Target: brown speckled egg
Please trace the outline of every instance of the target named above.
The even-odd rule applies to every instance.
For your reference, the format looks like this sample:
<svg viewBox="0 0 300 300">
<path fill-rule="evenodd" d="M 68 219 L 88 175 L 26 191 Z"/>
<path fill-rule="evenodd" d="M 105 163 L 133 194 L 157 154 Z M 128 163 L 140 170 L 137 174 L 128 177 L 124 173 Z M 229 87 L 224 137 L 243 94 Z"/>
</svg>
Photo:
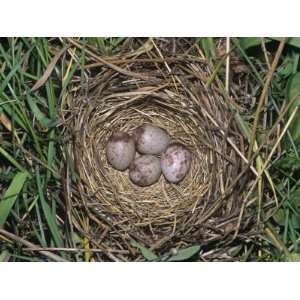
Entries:
<svg viewBox="0 0 300 300">
<path fill-rule="evenodd" d="M 191 164 L 192 158 L 191 154 L 187 148 L 181 144 L 177 143 L 170 144 L 162 155 L 161 160 L 161 166 L 162 172 L 167 181 L 173 183 L 177 183 L 183 180 L 187 174 L 190 168 Z"/>
<path fill-rule="evenodd" d="M 133 138 L 129 134 L 122 132 L 116 132 L 109 138 L 106 149 L 106 153 L 107 159 L 111 166 L 116 169 L 122 171 L 128 168 L 135 156 L 136 151 L 135 150 L 135 143 Z"/>
<path fill-rule="evenodd" d="M 135 139 L 136 143 L 137 150 L 141 153 L 144 154 L 150 154 L 154 155 L 161 154 L 166 148 L 170 142 L 170 137 L 168 133 L 163 129 L 159 127 L 153 125 L 147 124 L 143 124 L 145 125 L 140 126 L 134 130 L 133 135 Z"/>
<path fill-rule="evenodd" d="M 129 169 L 129 176 L 132 182 L 139 186 L 143 187 L 151 185 L 158 181 L 160 177 L 161 173 L 161 171 L 160 160 L 156 157 L 152 155 L 141 155 L 132 162 Z"/>
</svg>

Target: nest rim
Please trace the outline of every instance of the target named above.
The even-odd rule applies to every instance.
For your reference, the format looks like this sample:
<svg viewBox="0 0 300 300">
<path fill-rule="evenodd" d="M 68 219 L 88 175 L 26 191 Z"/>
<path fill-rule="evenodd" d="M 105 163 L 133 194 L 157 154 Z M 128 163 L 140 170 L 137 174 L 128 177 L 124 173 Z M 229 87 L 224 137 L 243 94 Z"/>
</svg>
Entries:
<svg viewBox="0 0 300 300">
<path fill-rule="evenodd" d="M 104 82 L 97 76 L 90 80 L 91 91 L 86 101 L 86 95 L 75 95 L 72 107 L 72 123 L 70 127 L 75 137 L 71 152 L 74 156 L 80 177 L 79 188 L 83 197 L 75 202 L 88 210 L 100 227 L 107 228 L 107 235 L 94 239 L 106 245 L 107 249 L 127 249 L 131 254 L 135 253 L 130 244 L 130 240 L 134 239 L 153 249 L 164 251 L 177 243 L 191 244 L 196 243 L 208 243 L 212 241 L 224 241 L 236 228 L 242 207 L 242 193 L 246 189 L 236 185 L 230 186 L 238 175 L 244 163 L 237 151 L 228 142 L 228 138 L 233 139 L 235 147 L 243 153 L 244 140 L 232 118 L 231 112 L 218 86 L 207 87 L 202 79 L 207 78 L 210 73 L 207 63 L 173 58 L 170 64 L 166 58 L 159 63 L 154 59 L 151 68 L 148 60 L 145 64 L 139 61 L 135 64 L 131 59 L 127 66 L 131 72 L 137 73 L 142 69 L 144 74 L 151 74 L 151 78 L 133 78 L 106 67 L 101 75 Z M 187 176 L 180 184 L 168 184 L 162 175 L 158 182 L 148 187 L 138 187 L 131 182 L 127 173 L 114 170 L 106 161 L 105 152 L 106 142 L 113 131 L 123 131 L 130 134 L 136 127 L 145 123 L 154 124 L 166 130 L 173 137 L 172 142 L 181 142 L 193 153 L 193 163 Z M 249 224 L 249 216 L 244 215 L 244 228 Z M 98 229 L 91 229 L 91 236 L 99 236 Z M 246 184 L 249 176 L 247 172 L 243 178 Z M 142 194 L 147 201 L 137 200 Z M 157 209 L 149 212 L 151 205 Z M 115 178 L 118 186 L 112 185 Z M 172 75 L 168 69 L 175 70 Z M 229 195 L 225 194 L 229 188 Z M 183 202 L 182 198 L 189 200 Z M 172 212 L 174 216 L 170 219 Z"/>
</svg>

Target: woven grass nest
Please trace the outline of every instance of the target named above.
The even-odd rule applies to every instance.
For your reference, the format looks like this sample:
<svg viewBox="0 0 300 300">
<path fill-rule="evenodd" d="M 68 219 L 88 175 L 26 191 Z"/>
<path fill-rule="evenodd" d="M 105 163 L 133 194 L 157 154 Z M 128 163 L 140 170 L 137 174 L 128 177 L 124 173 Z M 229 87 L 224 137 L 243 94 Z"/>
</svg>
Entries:
<svg viewBox="0 0 300 300">
<path fill-rule="evenodd" d="M 172 248 L 182 248 L 192 245 L 225 245 L 235 237 L 242 236 L 248 229 L 251 222 L 251 215 L 245 212 L 241 213 L 244 194 L 247 190 L 251 175 L 247 172 L 236 181 L 243 166 L 244 140 L 232 116 L 231 111 L 220 87 L 215 81 L 206 84 L 213 73 L 206 60 L 194 52 L 172 54 L 157 44 L 134 57 L 117 57 L 100 63 L 95 75 L 91 75 L 86 86 L 77 88 L 71 105 L 72 117 L 68 126 L 74 137 L 72 152 L 80 178 L 78 186 L 80 197 L 74 197 L 72 203 L 74 215 L 79 224 L 90 224 L 81 227 L 93 244 L 103 250 L 109 259 L 132 260 L 142 259 L 138 250 L 131 245 L 132 239 L 160 254 L 164 254 Z M 128 170 L 121 172 L 114 169 L 108 164 L 105 153 L 106 142 L 113 132 L 120 131 L 130 133 L 138 126 L 146 123 L 156 125 L 164 129 L 172 136 L 172 140 L 182 143 L 191 151 L 193 158 L 191 169 L 185 179 L 178 184 L 168 183 L 162 175 L 158 182 L 148 187 L 138 187 L 129 180 Z"/>
</svg>

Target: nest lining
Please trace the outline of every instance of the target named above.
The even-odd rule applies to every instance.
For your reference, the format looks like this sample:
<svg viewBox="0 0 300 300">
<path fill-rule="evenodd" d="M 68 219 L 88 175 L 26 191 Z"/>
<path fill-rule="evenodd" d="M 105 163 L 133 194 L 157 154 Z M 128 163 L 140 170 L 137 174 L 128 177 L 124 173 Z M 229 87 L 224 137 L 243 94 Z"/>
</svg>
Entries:
<svg viewBox="0 0 300 300">
<path fill-rule="evenodd" d="M 102 220 L 89 233 L 96 238 L 101 236 L 101 243 L 109 248 L 127 249 L 132 253 L 129 242 L 133 237 L 151 248 L 166 249 L 177 242 L 194 243 L 204 243 L 213 240 L 224 240 L 233 229 L 242 206 L 242 193 L 246 186 L 242 186 L 239 181 L 232 185 L 242 167 L 243 163 L 237 150 L 243 153 L 244 141 L 232 119 L 231 114 L 219 89 L 213 85 L 208 89 L 201 78 L 208 78 L 209 72 L 206 64 L 201 63 L 198 59 L 194 61 L 173 58 L 166 68 L 164 61 L 151 63 L 133 62 L 128 63 L 124 60 L 123 68 L 132 72 L 149 76 L 149 79 L 135 78 L 105 67 L 101 70 L 101 75 L 90 80 L 90 90 L 87 96 L 76 96 L 72 105 L 73 117 L 70 127 L 75 137 L 73 148 L 74 156 L 81 179 L 79 187 L 84 195 L 77 203 L 84 202 L 84 206 L 95 219 Z M 127 171 L 121 172 L 113 169 L 106 160 L 105 149 L 108 138 L 112 133 L 120 130 L 129 133 L 138 126 L 147 123 L 153 124 L 165 129 L 172 136 L 172 140 L 186 145 L 193 155 L 191 168 L 186 178 L 178 184 L 169 184 L 162 175 L 158 182 L 148 187 L 138 187 L 131 182 Z M 232 149 L 232 144 L 228 143 L 229 137 L 237 149 Z M 102 235 L 105 226 L 106 234 Z"/>
</svg>

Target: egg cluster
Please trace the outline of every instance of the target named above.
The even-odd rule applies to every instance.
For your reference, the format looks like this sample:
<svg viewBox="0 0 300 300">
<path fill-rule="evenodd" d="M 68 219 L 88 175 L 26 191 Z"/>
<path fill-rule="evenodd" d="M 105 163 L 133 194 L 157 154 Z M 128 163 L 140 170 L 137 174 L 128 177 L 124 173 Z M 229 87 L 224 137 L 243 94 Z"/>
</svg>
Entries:
<svg viewBox="0 0 300 300">
<path fill-rule="evenodd" d="M 124 132 L 117 132 L 112 134 L 108 141 L 106 148 L 106 154 L 109 164 L 114 168 L 120 171 L 123 171 L 129 168 L 129 179 L 135 184 L 142 187 L 151 185 L 158 181 L 162 172 L 167 182 L 176 183 L 182 181 L 187 174 L 191 166 L 192 156 L 188 149 L 183 145 L 179 143 L 172 143 L 170 135 L 163 128 L 148 124 L 144 124 L 135 129 L 131 135 Z"/>
</svg>

